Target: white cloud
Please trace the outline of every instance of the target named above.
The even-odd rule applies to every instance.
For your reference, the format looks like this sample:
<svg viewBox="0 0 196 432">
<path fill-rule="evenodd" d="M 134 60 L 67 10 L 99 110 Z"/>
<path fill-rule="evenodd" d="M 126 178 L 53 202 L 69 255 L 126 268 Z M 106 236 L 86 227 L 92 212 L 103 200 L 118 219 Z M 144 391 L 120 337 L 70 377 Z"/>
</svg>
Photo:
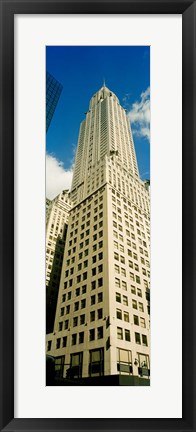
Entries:
<svg viewBox="0 0 196 432">
<path fill-rule="evenodd" d="M 150 141 L 150 88 L 148 87 L 145 91 L 141 93 L 140 98 L 140 100 L 132 104 L 132 107 L 128 114 L 128 116 L 131 122 L 132 130 L 133 134 L 143 137 Z"/>
<path fill-rule="evenodd" d="M 62 162 L 58 160 L 53 156 L 49 154 L 46 154 L 46 197 L 50 199 L 52 199 L 59 194 L 62 190 L 66 189 L 70 189 L 72 180 L 73 173 L 73 169 L 67 170 L 64 169 L 63 164 Z"/>
</svg>

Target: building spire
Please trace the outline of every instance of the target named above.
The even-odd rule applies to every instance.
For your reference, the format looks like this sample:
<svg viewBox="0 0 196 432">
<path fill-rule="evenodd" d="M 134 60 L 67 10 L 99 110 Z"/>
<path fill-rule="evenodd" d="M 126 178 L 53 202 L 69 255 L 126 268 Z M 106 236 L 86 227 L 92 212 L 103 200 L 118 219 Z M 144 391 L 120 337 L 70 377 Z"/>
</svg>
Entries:
<svg viewBox="0 0 196 432">
<path fill-rule="evenodd" d="M 105 78 L 103 78 L 103 87 L 106 87 L 105 80 Z"/>
</svg>

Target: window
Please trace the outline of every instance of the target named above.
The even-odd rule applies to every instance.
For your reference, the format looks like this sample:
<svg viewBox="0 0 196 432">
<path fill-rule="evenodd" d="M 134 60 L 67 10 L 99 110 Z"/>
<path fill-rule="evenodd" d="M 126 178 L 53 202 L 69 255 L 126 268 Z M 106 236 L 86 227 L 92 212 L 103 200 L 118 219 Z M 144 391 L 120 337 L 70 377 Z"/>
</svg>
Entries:
<svg viewBox="0 0 196 432">
<path fill-rule="evenodd" d="M 89 332 L 89 341 L 91 341 L 95 340 L 95 329 L 90 329 Z"/>
<path fill-rule="evenodd" d="M 100 376 L 104 374 L 104 349 L 102 348 L 94 350 L 92 350 L 90 351 L 89 366 L 89 376 Z"/>
<path fill-rule="evenodd" d="M 119 254 L 115 252 L 114 255 L 114 259 L 119 260 Z"/>
<path fill-rule="evenodd" d="M 85 314 L 81 314 L 83 315 L 80 315 L 80 325 L 85 324 Z"/>
<path fill-rule="evenodd" d="M 123 304 L 126 306 L 128 306 L 128 297 L 123 295 Z"/>
<path fill-rule="evenodd" d="M 134 324 L 137 325 L 139 325 L 139 317 L 135 315 L 133 315 L 134 320 Z"/>
<path fill-rule="evenodd" d="M 123 329 L 119 327 L 117 327 L 117 338 L 123 340 Z"/>
<path fill-rule="evenodd" d="M 67 299 L 70 300 L 71 298 L 71 291 L 69 291 L 67 295 Z"/>
<path fill-rule="evenodd" d="M 103 301 L 103 293 L 101 292 L 102 293 L 98 293 L 98 303 Z"/>
<path fill-rule="evenodd" d="M 84 332 L 79 332 L 79 344 L 84 343 Z"/>
<path fill-rule="evenodd" d="M 92 269 L 92 276 L 95 276 L 96 274 L 96 267 Z"/>
<path fill-rule="evenodd" d="M 130 279 L 134 281 L 134 275 L 131 271 L 130 274 Z"/>
<path fill-rule="evenodd" d="M 139 306 L 139 311 L 143 312 L 144 311 L 143 304 L 139 302 L 138 304 Z"/>
<path fill-rule="evenodd" d="M 137 301 L 133 299 L 132 300 L 132 307 L 135 309 L 137 309 Z"/>
<path fill-rule="evenodd" d="M 74 311 L 78 311 L 79 309 L 79 301 L 78 301 L 74 303 Z"/>
<path fill-rule="evenodd" d="M 121 274 L 126 277 L 126 270 L 123 268 L 121 268 Z"/>
<path fill-rule="evenodd" d="M 98 273 L 104 272 L 103 271 L 103 265 L 102 264 L 98 266 Z"/>
<path fill-rule="evenodd" d="M 139 288 L 137 288 L 137 295 L 140 297 L 142 297 L 142 290 Z"/>
<path fill-rule="evenodd" d="M 98 309 L 97 312 L 97 316 L 98 320 L 103 318 L 103 309 Z"/>
<path fill-rule="evenodd" d="M 98 255 L 99 260 L 102 260 L 103 258 L 103 252 L 100 252 Z"/>
<path fill-rule="evenodd" d="M 53 341 L 48 341 L 47 347 L 47 351 L 50 351 L 51 350 L 52 342 Z"/>
<path fill-rule="evenodd" d="M 122 281 L 122 289 L 127 290 L 127 283 L 124 281 Z"/>
<path fill-rule="evenodd" d="M 126 350 L 118 348 L 117 349 L 117 360 L 118 358 L 117 365 L 117 370 L 121 373 L 130 375 L 131 373 L 132 375 L 132 358 L 131 351 Z"/>
<path fill-rule="evenodd" d="M 120 256 L 120 262 L 124 264 L 125 264 L 125 258 L 122 256 Z"/>
<path fill-rule="evenodd" d="M 95 303 L 95 295 L 91 296 L 91 305 L 94 305 Z"/>
<path fill-rule="evenodd" d="M 60 316 L 63 316 L 64 314 L 64 308 L 65 307 L 61 308 L 60 312 Z"/>
<path fill-rule="evenodd" d="M 71 362 L 70 367 L 67 372 L 67 378 L 72 379 L 77 378 L 81 378 L 82 376 L 82 367 L 83 357 L 83 353 L 73 353 L 75 354 L 71 354 Z"/>
<path fill-rule="evenodd" d="M 103 285 L 103 278 L 102 277 L 98 279 L 98 288 L 102 287 Z"/>
<path fill-rule="evenodd" d="M 115 286 L 120 288 L 120 279 L 116 278 L 115 279 Z"/>
<path fill-rule="evenodd" d="M 140 317 L 140 323 L 141 327 L 145 328 L 146 326 L 145 319 L 142 317 Z"/>
<path fill-rule="evenodd" d="M 56 349 L 59 349 L 60 347 L 61 340 L 59 337 L 56 341 Z"/>
<path fill-rule="evenodd" d="M 126 329 L 125 330 L 125 339 L 126 341 L 130 341 L 131 340 L 130 335 L 130 330 Z"/>
<path fill-rule="evenodd" d="M 87 272 L 83 273 L 83 280 L 86 280 L 87 278 Z"/>
<path fill-rule="evenodd" d="M 65 330 L 68 329 L 69 321 L 70 320 L 65 320 L 64 324 L 64 328 Z"/>
<path fill-rule="evenodd" d="M 124 320 L 125 322 L 129 322 L 129 313 L 124 311 Z"/>
<path fill-rule="evenodd" d="M 136 290 L 135 286 L 131 285 L 131 293 L 135 295 L 136 295 Z"/>
<path fill-rule="evenodd" d="M 72 345 L 76 345 L 77 339 L 77 334 L 73 334 L 72 337 Z"/>
<path fill-rule="evenodd" d="M 92 263 L 95 263 L 97 258 L 96 255 L 92 257 Z"/>
<path fill-rule="evenodd" d="M 66 298 L 66 294 L 63 294 L 62 298 L 62 302 L 65 302 Z"/>
<path fill-rule="evenodd" d="M 80 295 L 80 288 L 77 288 L 75 291 L 75 295 L 78 296 Z"/>
<path fill-rule="evenodd" d="M 77 326 L 78 324 L 78 317 L 74 317 L 73 320 L 73 327 Z"/>
<path fill-rule="evenodd" d="M 59 331 L 62 331 L 63 326 L 63 322 L 59 322 Z"/>
<path fill-rule="evenodd" d="M 136 275 L 136 281 L 139 285 L 140 283 L 140 277 Z"/>
<path fill-rule="evenodd" d="M 81 300 L 81 309 L 86 307 L 86 299 L 82 299 L 84 300 Z"/>
<path fill-rule="evenodd" d="M 146 335 L 142 335 L 142 343 L 144 346 L 148 346 L 147 341 L 147 336 Z"/>
<path fill-rule="evenodd" d="M 91 284 L 91 288 L 93 291 L 96 287 L 96 281 L 92 281 Z"/>
<path fill-rule="evenodd" d="M 90 319 L 91 323 L 93 321 L 95 321 L 95 311 L 91 311 L 90 314 Z"/>
<path fill-rule="evenodd" d="M 120 309 L 116 309 L 116 315 L 117 319 L 123 320 L 122 319 L 122 310 Z"/>
<path fill-rule="evenodd" d="M 115 265 L 115 272 L 119 274 L 120 272 L 120 268 L 116 263 Z"/>
<path fill-rule="evenodd" d="M 103 327 L 101 326 L 102 327 L 98 327 L 97 330 L 97 339 L 102 339 L 103 337 Z"/>
<path fill-rule="evenodd" d="M 85 294 L 87 289 L 87 285 L 83 285 L 82 288 L 82 294 Z"/>
<path fill-rule="evenodd" d="M 63 337 L 63 347 L 66 347 L 67 345 L 67 336 Z"/>
<path fill-rule="evenodd" d="M 114 246 L 117 250 L 118 248 L 118 242 L 116 241 L 114 241 Z"/>
<path fill-rule="evenodd" d="M 137 344 L 141 344 L 140 338 L 140 334 L 139 333 L 135 333 L 135 341 Z"/>
<path fill-rule="evenodd" d="M 116 302 L 122 303 L 121 302 L 121 294 L 116 292 Z"/>
</svg>

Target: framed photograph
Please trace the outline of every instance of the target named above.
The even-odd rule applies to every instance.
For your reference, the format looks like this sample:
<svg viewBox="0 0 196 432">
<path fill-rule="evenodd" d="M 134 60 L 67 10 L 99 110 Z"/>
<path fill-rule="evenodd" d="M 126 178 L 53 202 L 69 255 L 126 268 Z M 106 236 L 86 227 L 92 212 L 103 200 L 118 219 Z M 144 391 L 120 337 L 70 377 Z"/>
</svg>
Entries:
<svg viewBox="0 0 196 432">
<path fill-rule="evenodd" d="M 195 72 L 195 2 L 129 2 L 122 3 L 47 1 L 6 2 L 1 0 L 1 84 L 1 274 L 1 430 L 122 430 L 195 430 L 195 405 L 194 250 L 195 239 L 194 220 L 194 184 L 195 158 L 194 154 Z"/>
</svg>

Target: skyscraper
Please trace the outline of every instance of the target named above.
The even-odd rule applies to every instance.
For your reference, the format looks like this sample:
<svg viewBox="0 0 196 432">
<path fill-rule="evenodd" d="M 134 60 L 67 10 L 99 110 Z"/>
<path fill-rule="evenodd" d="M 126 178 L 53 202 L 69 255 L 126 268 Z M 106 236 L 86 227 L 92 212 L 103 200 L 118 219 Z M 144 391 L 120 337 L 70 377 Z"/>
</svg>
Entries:
<svg viewBox="0 0 196 432">
<path fill-rule="evenodd" d="M 57 104 L 63 88 L 62 84 L 61 84 L 48 72 L 46 72 L 46 131 L 47 133 L 49 127 L 56 108 Z"/>
<path fill-rule="evenodd" d="M 46 332 L 49 333 L 53 330 L 56 307 L 59 287 L 64 251 L 67 231 L 69 212 L 71 208 L 71 203 L 68 192 L 69 191 L 65 190 L 52 200 L 46 199 Z"/>
<path fill-rule="evenodd" d="M 48 353 L 55 356 L 61 367 L 62 376 L 83 383 L 117 385 L 149 385 L 150 369 L 149 349 L 150 341 L 149 297 L 150 291 L 150 214 L 148 182 L 143 182 L 139 176 L 132 134 L 126 113 L 115 94 L 104 85 L 92 98 L 85 119 L 81 124 L 71 191 L 70 195 L 73 205 L 69 217 L 68 228 L 54 328 L 54 334 L 48 335 Z"/>
</svg>

